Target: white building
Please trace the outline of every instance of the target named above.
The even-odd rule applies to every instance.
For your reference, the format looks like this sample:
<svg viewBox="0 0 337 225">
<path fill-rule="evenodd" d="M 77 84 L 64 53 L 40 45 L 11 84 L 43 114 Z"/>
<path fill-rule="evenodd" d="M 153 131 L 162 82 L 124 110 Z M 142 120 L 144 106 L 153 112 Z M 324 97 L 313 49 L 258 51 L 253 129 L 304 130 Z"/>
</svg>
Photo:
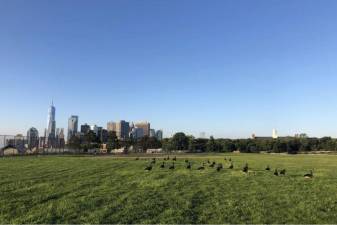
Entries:
<svg viewBox="0 0 337 225">
<path fill-rule="evenodd" d="M 277 139 L 278 138 L 278 134 L 276 129 L 273 129 L 272 133 L 272 137 L 273 139 Z"/>
</svg>

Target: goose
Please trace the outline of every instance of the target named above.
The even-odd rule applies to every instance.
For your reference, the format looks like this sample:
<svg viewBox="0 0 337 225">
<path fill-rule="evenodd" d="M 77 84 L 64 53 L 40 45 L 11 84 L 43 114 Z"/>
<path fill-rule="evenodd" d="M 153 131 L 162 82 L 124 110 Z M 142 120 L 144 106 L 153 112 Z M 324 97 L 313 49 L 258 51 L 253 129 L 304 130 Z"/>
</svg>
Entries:
<svg viewBox="0 0 337 225">
<path fill-rule="evenodd" d="M 277 169 L 275 169 L 274 174 L 276 176 L 280 175 L 279 174 Z"/>
<path fill-rule="evenodd" d="M 174 170 L 175 168 L 174 161 L 171 166 L 169 168 L 170 170 Z"/>
<path fill-rule="evenodd" d="M 247 163 L 246 163 L 242 171 L 245 173 L 248 173 L 248 168 L 249 170 L 248 165 Z"/>
<path fill-rule="evenodd" d="M 205 169 L 205 165 L 204 165 L 206 163 L 203 163 L 203 165 L 199 167 L 198 166 L 197 170 L 204 170 Z"/>
<path fill-rule="evenodd" d="M 152 169 L 152 165 L 148 165 L 145 169 L 147 171 L 151 171 Z"/>
<path fill-rule="evenodd" d="M 209 166 L 212 167 L 212 168 L 217 164 L 213 161 L 211 165 Z"/>
<path fill-rule="evenodd" d="M 310 173 L 304 175 L 304 178 L 309 178 L 309 179 L 313 178 L 313 172 L 314 171 L 310 170 Z"/>
<path fill-rule="evenodd" d="M 218 164 L 216 169 L 218 172 L 223 169 L 223 165 L 221 164 L 222 163 Z"/>
</svg>

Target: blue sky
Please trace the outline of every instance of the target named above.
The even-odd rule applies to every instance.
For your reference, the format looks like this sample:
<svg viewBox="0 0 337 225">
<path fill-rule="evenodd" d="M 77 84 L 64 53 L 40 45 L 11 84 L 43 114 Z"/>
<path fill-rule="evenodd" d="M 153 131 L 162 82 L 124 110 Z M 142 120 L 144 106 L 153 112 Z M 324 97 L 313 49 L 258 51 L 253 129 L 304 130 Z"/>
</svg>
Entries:
<svg viewBox="0 0 337 225">
<path fill-rule="evenodd" d="M 79 115 L 80 122 L 105 126 L 107 121 L 123 119 L 133 121 L 148 120 L 154 128 L 163 129 L 166 137 L 179 130 L 197 136 L 201 132 L 218 137 L 247 137 L 254 133 L 258 135 L 271 135 L 271 129 L 276 128 L 280 135 L 291 135 L 302 131 L 312 136 L 337 136 L 337 0 L 214 0 L 210 1 L 188 0 L 106 0 L 95 1 L 75 0 L 54 1 L 48 0 L 0 0 L 0 93 L 2 97 L 0 115 L 0 134 L 24 133 L 32 125 L 41 131 L 46 127 L 48 106 L 53 98 L 56 108 L 57 127 L 67 127 L 67 119 L 72 114 Z"/>
</svg>

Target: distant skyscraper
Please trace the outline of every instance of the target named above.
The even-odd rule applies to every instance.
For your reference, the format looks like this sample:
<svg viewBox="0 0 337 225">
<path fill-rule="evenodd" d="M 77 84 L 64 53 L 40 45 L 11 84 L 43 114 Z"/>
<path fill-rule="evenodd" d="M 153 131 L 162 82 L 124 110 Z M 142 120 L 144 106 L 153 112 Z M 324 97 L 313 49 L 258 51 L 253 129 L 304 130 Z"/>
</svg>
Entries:
<svg viewBox="0 0 337 225">
<path fill-rule="evenodd" d="M 163 131 L 161 130 L 157 130 L 156 133 L 156 137 L 160 142 L 163 138 Z"/>
<path fill-rule="evenodd" d="M 128 138 L 129 134 L 130 127 L 129 126 L 129 122 L 123 121 L 125 120 L 122 120 L 116 123 L 116 134 L 119 139 L 124 139 Z"/>
<path fill-rule="evenodd" d="M 108 122 L 107 125 L 107 130 L 110 131 L 115 131 L 116 133 L 116 123 L 114 122 Z"/>
<path fill-rule="evenodd" d="M 87 124 L 83 124 L 85 125 L 81 125 L 81 133 L 84 134 L 88 133 L 90 130 L 90 126 Z"/>
<path fill-rule="evenodd" d="M 70 138 L 75 135 L 78 131 L 78 116 L 72 115 L 68 120 L 68 129 L 67 140 L 69 141 Z"/>
<path fill-rule="evenodd" d="M 136 140 L 142 138 L 144 136 L 143 129 L 141 128 L 133 127 L 131 131 L 130 132 L 130 137 L 131 137 Z"/>
<path fill-rule="evenodd" d="M 47 132 L 47 138 L 50 139 L 55 139 L 56 123 L 55 116 L 55 112 L 56 110 L 53 104 L 53 101 L 49 109 L 48 115 Z"/>
<path fill-rule="evenodd" d="M 32 148 L 38 147 L 39 143 L 39 134 L 37 129 L 33 127 L 32 127 L 28 130 L 27 134 L 28 148 L 30 149 L 34 149 Z"/>
<path fill-rule="evenodd" d="M 100 137 L 99 135 L 100 140 L 102 143 L 106 143 L 108 140 L 108 131 L 106 129 L 102 129 L 100 133 Z"/>
<path fill-rule="evenodd" d="M 150 136 L 150 123 L 146 122 L 138 122 L 140 123 L 136 123 L 135 125 L 138 129 L 139 128 L 143 129 L 143 132 L 144 136 Z"/>
<path fill-rule="evenodd" d="M 150 133 L 149 137 L 155 137 L 156 136 L 156 132 L 155 129 L 150 129 Z"/>
<path fill-rule="evenodd" d="M 64 133 L 64 129 L 62 128 L 59 129 L 58 138 L 60 139 L 64 139 L 65 138 Z"/>
</svg>

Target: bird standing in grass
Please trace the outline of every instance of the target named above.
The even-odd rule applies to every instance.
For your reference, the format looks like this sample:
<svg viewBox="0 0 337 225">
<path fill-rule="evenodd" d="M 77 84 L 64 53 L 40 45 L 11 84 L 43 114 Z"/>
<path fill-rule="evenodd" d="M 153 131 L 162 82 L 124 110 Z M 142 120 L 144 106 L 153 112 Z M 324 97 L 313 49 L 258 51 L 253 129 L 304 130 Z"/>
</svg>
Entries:
<svg viewBox="0 0 337 225">
<path fill-rule="evenodd" d="M 205 163 L 202 163 L 204 164 L 196 169 L 198 170 L 204 170 L 205 168 Z"/>
<path fill-rule="evenodd" d="M 223 165 L 220 163 L 219 163 L 216 168 L 217 172 L 218 172 L 223 169 Z"/>
<path fill-rule="evenodd" d="M 152 169 L 152 165 L 149 165 L 145 167 L 146 172 L 147 171 L 151 171 Z"/>
<path fill-rule="evenodd" d="M 209 166 L 213 168 L 216 164 L 217 163 L 213 161 L 211 165 Z"/>
<path fill-rule="evenodd" d="M 283 169 L 280 171 L 280 175 L 284 175 L 285 176 L 286 175 L 286 171 L 287 170 Z"/>
<path fill-rule="evenodd" d="M 159 167 L 161 168 L 165 168 L 165 162 L 162 162 L 161 166 Z"/>
<path fill-rule="evenodd" d="M 248 168 L 248 163 L 246 163 L 245 166 L 244 166 L 242 171 L 245 173 L 248 173 L 249 167 Z"/>
<path fill-rule="evenodd" d="M 268 171 L 272 170 L 271 169 L 269 165 L 268 165 L 265 170 Z"/>
<path fill-rule="evenodd" d="M 191 169 L 191 163 L 189 161 L 186 167 L 187 169 Z"/>
<path fill-rule="evenodd" d="M 314 171 L 310 170 L 310 173 L 304 175 L 304 178 L 308 178 L 309 179 L 313 178 L 313 172 Z"/>
<path fill-rule="evenodd" d="M 231 163 L 229 167 L 229 169 L 233 169 L 234 167 L 233 163 Z"/>
<path fill-rule="evenodd" d="M 174 161 L 171 166 L 169 168 L 170 170 L 174 170 L 175 168 L 175 166 Z"/>
<path fill-rule="evenodd" d="M 274 175 L 276 176 L 280 175 L 279 174 L 278 170 L 276 169 L 275 168 Z"/>
</svg>

